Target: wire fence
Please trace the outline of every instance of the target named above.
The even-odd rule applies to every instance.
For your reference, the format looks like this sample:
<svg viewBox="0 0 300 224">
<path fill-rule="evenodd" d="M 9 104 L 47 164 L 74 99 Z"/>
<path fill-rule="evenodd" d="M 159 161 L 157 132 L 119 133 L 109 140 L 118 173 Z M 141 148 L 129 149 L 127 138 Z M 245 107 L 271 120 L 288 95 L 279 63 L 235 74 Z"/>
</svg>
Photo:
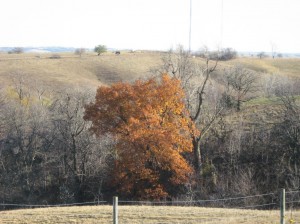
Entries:
<svg viewBox="0 0 300 224">
<path fill-rule="evenodd" d="M 279 210 L 280 204 L 279 193 L 272 193 L 235 197 L 214 198 L 199 200 L 184 200 L 162 201 L 148 201 L 118 200 L 118 207 L 119 211 L 118 216 L 120 223 L 221 223 L 237 223 L 241 222 L 246 223 L 278 223 L 280 216 Z M 112 223 L 113 217 L 113 207 L 109 201 L 92 201 L 91 202 L 55 204 L 26 204 L 0 203 L 0 223 L 9 223 L 15 221 L 25 223 L 43 222 L 56 223 L 58 219 L 64 219 L 67 224 L 71 220 L 79 220 L 80 223 Z M 300 190 L 286 191 L 286 223 L 300 223 Z M 21 216 L 3 210 L 19 209 L 23 209 L 24 207 L 26 211 Z M 28 212 L 28 209 L 36 209 L 39 208 L 44 208 L 40 211 L 46 211 L 48 219 L 44 220 L 45 212 L 38 213 Z M 31 221 L 32 213 L 37 221 Z M 22 222 L 25 220 L 30 220 L 27 222 Z"/>
<path fill-rule="evenodd" d="M 12 209 L 19 208 L 17 209 L 24 208 L 44 208 L 63 207 L 68 207 L 77 206 L 96 205 L 100 205 L 107 204 L 107 201 L 94 201 L 90 202 L 74 203 L 53 204 L 26 204 L 8 203 L 0 203 L 0 211 L 3 210 Z"/>
<path fill-rule="evenodd" d="M 286 217 L 289 223 L 300 223 L 300 190 L 292 190 L 294 191 L 290 191 L 286 192 L 286 202 L 285 202 L 287 209 Z"/>
<path fill-rule="evenodd" d="M 266 209 L 271 206 L 275 206 L 279 203 L 274 202 L 276 199 L 277 195 L 273 193 L 266 193 L 268 194 L 263 194 L 246 196 L 234 197 L 218 198 L 214 199 L 196 200 L 183 200 L 161 201 L 133 201 L 119 200 L 119 205 L 148 205 L 152 206 L 157 205 L 187 206 L 208 207 L 231 208 L 240 208 L 238 209 L 246 208 L 250 208 L 263 207 Z"/>
</svg>

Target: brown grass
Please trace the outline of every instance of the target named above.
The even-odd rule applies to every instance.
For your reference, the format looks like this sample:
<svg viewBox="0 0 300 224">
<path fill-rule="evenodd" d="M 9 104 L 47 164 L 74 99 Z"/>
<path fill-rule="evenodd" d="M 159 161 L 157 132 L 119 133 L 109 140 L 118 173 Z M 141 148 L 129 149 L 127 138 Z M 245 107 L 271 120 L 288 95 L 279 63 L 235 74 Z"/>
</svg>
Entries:
<svg viewBox="0 0 300 224">
<path fill-rule="evenodd" d="M 110 84 L 119 81 L 131 81 L 152 75 L 151 71 L 162 66 L 162 53 L 156 52 L 134 52 L 136 53 L 123 52 L 119 55 L 115 55 L 111 52 L 98 56 L 94 53 L 89 53 L 85 54 L 81 57 L 72 53 L 67 53 L 59 54 L 60 59 L 49 59 L 54 54 L 39 54 L 35 53 L 13 54 L 8 54 L 0 53 L 0 82 L 6 84 L 10 83 L 9 75 L 21 71 L 36 80 L 42 81 L 46 84 L 55 88 L 58 86 L 67 86 L 72 87 L 85 85 L 93 88 L 102 84 Z M 219 63 L 218 69 L 220 72 L 225 68 L 236 65 L 240 65 L 259 72 L 280 74 L 294 77 L 299 76 L 300 70 L 300 59 L 268 59 L 246 58 L 236 58 L 238 59 Z M 197 58 L 193 60 L 203 63 L 203 59 Z"/>
<path fill-rule="evenodd" d="M 34 80 L 41 81 L 54 88 L 67 86 L 71 87 L 84 85 L 93 88 L 102 84 L 110 84 L 119 81 L 130 81 L 147 76 L 151 73 L 150 70 L 160 64 L 161 64 L 161 58 L 159 54 L 149 53 L 123 53 L 122 51 L 121 55 L 115 55 L 111 53 L 104 54 L 100 56 L 90 53 L 80 57 L 70 53 L 60 54 L 61 59 L 49 59 L 54 54 L 41 54 L 39 55 L 26 53 L 17 55 L 0 54 L 0 82 L 7 85 L 11 82 L 10 75 L 12 74 L 21 72 L 28 75 Z"/>
<path fill-rule="evenodd" d="M 119 56 L 109 52 L 99 56 L 94 53 L 87 53 L 80 57 L 72 53 L 67 53 L 59 54 L 60 59 L 49 59 L 54 54 L 38 54 L 34 53 L 14 54 L 8 54 L 0 53 L 0 89 L 11 84 L 11 79 L 10 75 L 18 73 L 26 74 L 30 78 L 29 82 L 36 81 L 40 84 L 47 86 L 47 89 L 73 88 L 84 87 L 93 90 L 100 85 L 108 85 L 120 81 L 133 81 L 137 79 L 151 76 L 153 71 L 157 68 L 161 67 L 163 53 L 155 52 L 122 52 Z M 263 72 L 259 76 L 262 84 L 265 80 L 265 77 L 271 74 L 278 74 L 284 76 L 295 77 L 299 77 L 300 71 L 300 59 L 291 59 L 281 58 L 275 59 L 267 58 L 263 59 L 253 58 L 239 58 L 232 60 L 223 62 L 219 62 L 216 73 L 212 75 L 216 77 L 223 75 L 224 69 L 237 65 L 240 65 L 258 72 Z M 263 116 L 258 117 L 272 123 L 274 118 L 279 119 L 281 112 L 279 106 L 274 102 L 267 98 L 261 97 L 244 104 L 243 107 L 247 109 L 242 120 L 250 124 L 261 122 L 257 116 L 262 114 Z M 198 63 L 204 65 L 205 61 L 200 58 L 194 58 Z M 268 116 L 269 110 L 275 116 Z M 233 120 L 238 121 L 234 116 Z M 214 61 L 209 64 L 213 65 Z M 271 117 L 271 120 L 266 119 Z M 262 95 L 264 93 L 257 93 Z"/>
<path fill-rule="evenodd" d="M 283 75 L 291 77 L 299 77 L 300 75 L 300 59 L 298 58 L 275 58 L 277 59 L 267 58 L 262 59 L 256 58 L 238 58 L 233 60 L 225 62 L 221 62 L 222 65 L 232 66 L 235 65 L 240 65 L 249 69 L 251 69 L 257 72 L 267 73 L 272 74 L 276 74 Z"/>
<path fill-rule="evenodd" d="M 257 210 L 227 209 L 193 207 L 161 206 L 119 206 L 119 223 L 122 224 L 158 223 L 171 224 L 177 223 L 184 224 L 208 223 L 213 224 L 222 223 L 227 224 L 235 224 L 242 223 L 248 224 L 258 223 L 256 224 L 279 223 L 280 218 L 278 210 L 267 211 Z M 93 223 L 100 223 L 104 224 L 112 223 L 112 206 L 84 206 L 80 207 L 66 207 L 44 208 L 29 209 L 8 211 L 4 211 L 0 212 L 0 223 L 21 223 L 25 224 L 34 223 L 84 223 L 88 224 Z M 300 212 L 293 212 L 293 219 L 299 223 L 300 219 Z M 290 213 L 287 212 L 286 220 L 290 219 Z"/>
</svg>

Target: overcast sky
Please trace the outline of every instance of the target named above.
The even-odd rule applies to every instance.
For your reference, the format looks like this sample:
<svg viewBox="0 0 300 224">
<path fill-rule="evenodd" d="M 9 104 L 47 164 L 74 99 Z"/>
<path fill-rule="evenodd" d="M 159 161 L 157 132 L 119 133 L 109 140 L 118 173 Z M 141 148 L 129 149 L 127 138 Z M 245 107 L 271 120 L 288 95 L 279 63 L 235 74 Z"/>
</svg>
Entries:
<svg viewBox="0 0 300 224">
<path fill-rule="evenodd" d="M 96 45 L 103 44 L 110 48 L 145 49 L 166 50 L 181 44 L 188 48 L 189 44 L 190 0 L 0 0 L 0 47 L 31 46 L 48 46 L 85 47 L 92 48 Z M 240 51 L 271 51 L 271 46 L 275 46 L 277 52 L 300 52 L 300 0 L 222 0 L 207 0 L 192 0 L 192 38 L 191 45 L 193 50 L 197 50 L 205 45 L 210 49 L 215 49 L 219 47 L 230 47 Z"/>
</svg>

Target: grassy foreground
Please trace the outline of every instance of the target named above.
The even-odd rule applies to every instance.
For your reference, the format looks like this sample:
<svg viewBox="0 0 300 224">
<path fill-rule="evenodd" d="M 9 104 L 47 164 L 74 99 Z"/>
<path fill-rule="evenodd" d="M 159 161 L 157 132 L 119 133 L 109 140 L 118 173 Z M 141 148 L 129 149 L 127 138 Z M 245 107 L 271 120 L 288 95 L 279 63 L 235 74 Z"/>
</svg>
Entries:
<svg viewBox="0 0 300 224">
<path fill-rule="evenodd" d="M 254 210 L 228 209 L 192 207 L 158 206 L 119 206 L 119 224 L 161 223 L 168 224 L 180 223 L 185 224 L 208 223 L 212 224 L 217 223 L 231 224 L 246 223 L 259 223 L 263 224 L 276 223 L 280 222 L 279 210 L 266 211 Z M 88 224 L 93 223 L 101 223 L 105 224 L 112 223 L 112 206 L 104 205 L 99 206 L 65 207 L 27 209 L 7 211 L 0 212 L 0 223 L 22 223 L 26 224 L 33 223 L 84 223 Z M 300 212 L 293 211 L 293 216 L 296 223 L 300 223 Z M 290 215 L 288 211 L 287 214 L 286 223 L 289 223 Z"/>
</svg>

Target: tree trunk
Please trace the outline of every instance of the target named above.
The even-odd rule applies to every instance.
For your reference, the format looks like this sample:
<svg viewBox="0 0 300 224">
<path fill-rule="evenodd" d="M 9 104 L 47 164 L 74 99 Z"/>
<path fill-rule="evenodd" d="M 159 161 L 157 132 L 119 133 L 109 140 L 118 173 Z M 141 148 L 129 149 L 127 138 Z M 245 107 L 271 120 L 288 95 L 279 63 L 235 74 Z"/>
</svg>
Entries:
<svg viewBox="0 0 300 224">
<path fill-rule="evenodd" d="M 237 101 L 237 111 L 239 112 L 241 108 L 241 100 L 239 98 Z"/>
<path fill-rule="evenodd" d="M 201 172 L 201 168 L 202 164 L 201 159 L 200 142 L 200 137 L 193 137 L 193 145 L 194 161 L 194 167 L 197 175 L 199 175 Z"/>
</svg>

